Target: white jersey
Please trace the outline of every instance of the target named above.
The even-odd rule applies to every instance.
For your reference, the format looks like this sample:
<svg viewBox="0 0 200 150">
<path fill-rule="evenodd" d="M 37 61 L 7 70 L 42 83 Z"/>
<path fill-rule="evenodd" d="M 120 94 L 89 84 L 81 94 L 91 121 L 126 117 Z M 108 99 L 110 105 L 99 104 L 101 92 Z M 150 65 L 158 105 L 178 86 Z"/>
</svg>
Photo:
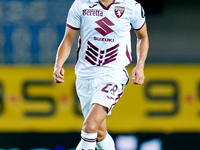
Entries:
<svg viewBox="0 0 200 150">
<path fill-rule="evenodd" d="M 69 11 L 67 22 L 67 26 L 73 29 L 80 30 L 80 36 L 79 47 L 77 53 L 77 60 L 75 68 L 75 73 L 78 78 L 94 78 L 102 76 L 111 72 L 116 69 L 123 68 L 128 65 L 132 61 L 131 54 L 131 43 L 130 32 L 131 28 L 138 30 L 145 24 L 145 18 L 143 9 L 139 3 L 134 0 L 117 0 L 113 3 L 107 7 L 106 7 L 99 2 L 99 0 L 75 0 Z"/>
</svg>

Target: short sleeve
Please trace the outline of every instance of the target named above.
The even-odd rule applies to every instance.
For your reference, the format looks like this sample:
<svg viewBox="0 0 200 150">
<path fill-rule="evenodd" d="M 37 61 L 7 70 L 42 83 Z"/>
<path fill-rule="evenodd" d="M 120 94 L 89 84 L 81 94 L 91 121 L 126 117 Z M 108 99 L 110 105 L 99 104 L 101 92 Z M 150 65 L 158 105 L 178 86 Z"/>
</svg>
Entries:
<svg viewBox="0 0 200 150">
<path fill-rule="evenodd" d="M 81 14 L 80 9 L 81 11 L 80 6 L 80 0 L 75 0 L 70 9 L 68 15 L 66 25 L 71 28 L 73 29 L 77 29 L 77 31 L 80 27 L 81 18 Z"/>
<path fill-rule="evenodd" d="M 135 7 L 133 8 L 133 12 L 132 17 L 131 24 L 134 29 L 137 30 L 141 29 L 145 23 L 145 13 L 143 8 L 140 3 L 135 3 Z"/>
</svg>

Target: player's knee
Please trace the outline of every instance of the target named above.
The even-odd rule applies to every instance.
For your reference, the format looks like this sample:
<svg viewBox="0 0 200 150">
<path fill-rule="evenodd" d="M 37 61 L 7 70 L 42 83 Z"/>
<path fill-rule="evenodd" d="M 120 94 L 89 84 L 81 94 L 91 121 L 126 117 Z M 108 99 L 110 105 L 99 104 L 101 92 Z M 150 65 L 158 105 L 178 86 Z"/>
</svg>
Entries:
<svg viewBox="0 0 200 150">
<path fill-rule="evenodd" d="M 96 133 L 98 130 L 98 124 L 94 121 L 90 121 L 86 120 L 83 125 L 83 131 L 85 131 L 87 133 Z"/>
</svg>

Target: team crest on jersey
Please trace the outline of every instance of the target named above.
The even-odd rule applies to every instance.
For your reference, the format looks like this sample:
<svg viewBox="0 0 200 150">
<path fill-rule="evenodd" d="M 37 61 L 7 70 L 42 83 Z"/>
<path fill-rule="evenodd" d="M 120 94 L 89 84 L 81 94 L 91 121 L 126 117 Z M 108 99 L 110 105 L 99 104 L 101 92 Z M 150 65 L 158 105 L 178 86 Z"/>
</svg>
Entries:
<svg viewBox="0 0 200 150">
<path fill-rule="evenodd" d="M 115 16 L 116 14 L 117 18 L 119 18 L 123 15 L 125 11 L 125 7 L 117 6 L 116 5 L 114 10 L 115 12 Z"/>
</svg>

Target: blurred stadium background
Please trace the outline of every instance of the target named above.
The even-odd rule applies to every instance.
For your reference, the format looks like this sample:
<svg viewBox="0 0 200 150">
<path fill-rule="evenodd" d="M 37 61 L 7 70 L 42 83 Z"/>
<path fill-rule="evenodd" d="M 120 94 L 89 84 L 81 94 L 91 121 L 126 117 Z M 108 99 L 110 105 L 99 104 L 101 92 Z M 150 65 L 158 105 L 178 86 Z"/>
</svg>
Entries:
<svg viewBox="0 0 200 150">
<path fill-rule="evenodd" d="M 66 73 L 65 78 L 66 82 L 61 85 L 56 85 L 52 80 L 53 67 L 57 48 L 62 38 L 64 33 L 66 17 L 73 0 L 0 0 L 0 150 L 71 150 L 75 148 L 80 138 L 80 132 L 83 119 L 74 86 L 75 78 L 73 70 L 76 54 L 77 43 L 74 43 L 70 56 L 65 65 Z M 200 0 L 138 0 L 143 6 L 146 11 L 146 15 L 150 42 L 150 48 L 145 70 L 146 82 L 141 86 L 136 86 L 129 83 L 122 98 L 113 110 L 113 115 L 108 118 L 108 129 L 116 143 L 117 150 L 200 150 L 200 145 L 199 141 L 200 135 L 200 37 Z M 133 62 L 128 68 L 129 74 L 136 61 L 135 56 L 135 36 L 133 36 Z"/>
</svg>

